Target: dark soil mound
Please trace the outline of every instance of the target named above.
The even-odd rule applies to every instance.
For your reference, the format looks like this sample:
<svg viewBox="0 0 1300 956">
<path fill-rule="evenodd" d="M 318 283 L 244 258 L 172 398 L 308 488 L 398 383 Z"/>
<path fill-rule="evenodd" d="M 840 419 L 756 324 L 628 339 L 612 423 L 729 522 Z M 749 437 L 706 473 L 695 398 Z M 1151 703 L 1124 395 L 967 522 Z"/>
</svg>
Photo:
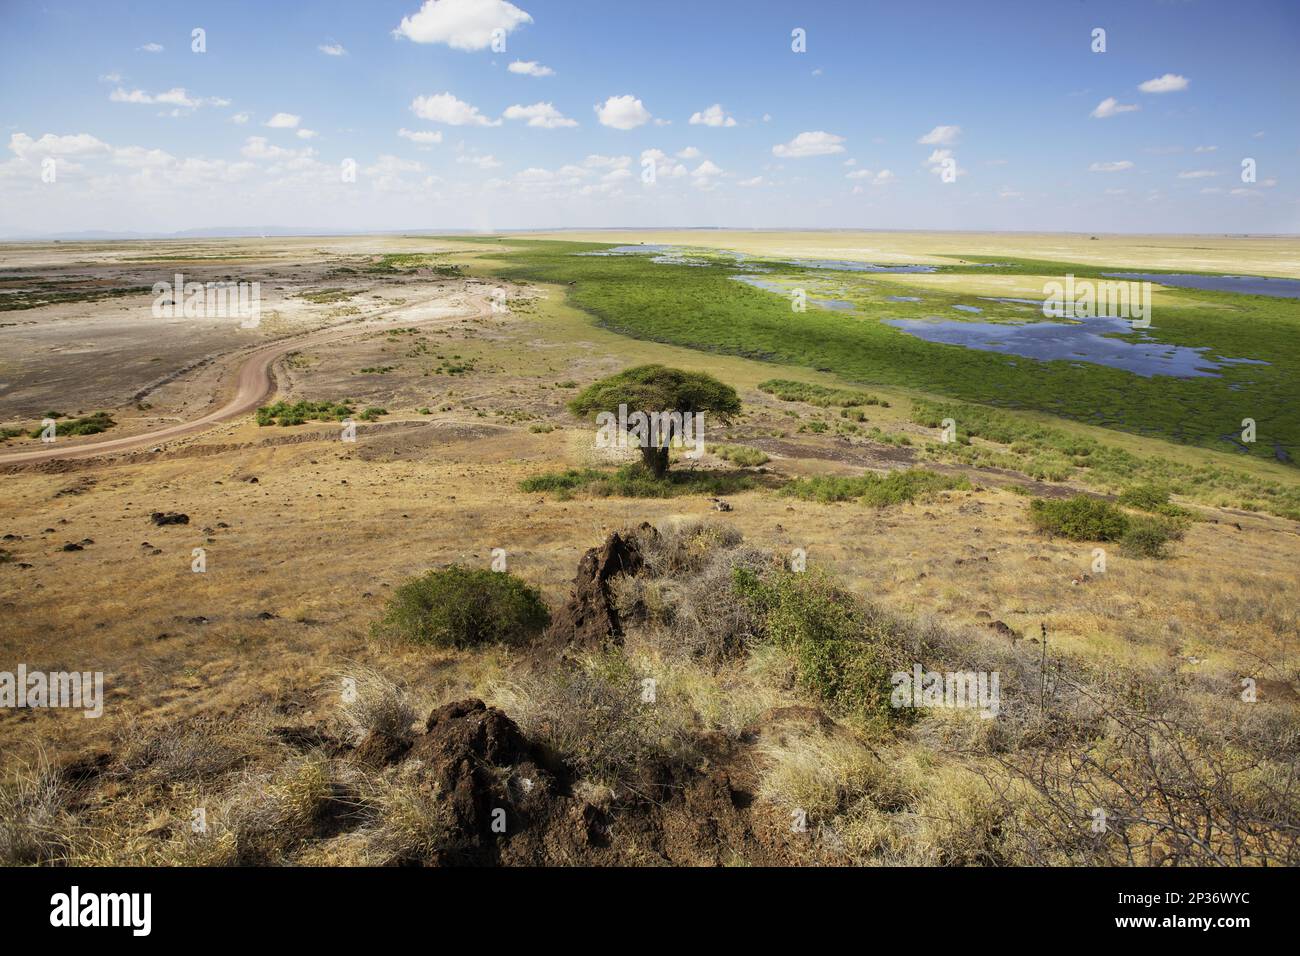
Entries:
<svg viewBox="0 0 1300 956">
<path fill-rule="evenodd" d="M 601 547 L 589 549 L 581 559 L 570 597 L 562 608 L 556 612 L 547 633 L 548 637 L 563 644 L 595 649 L 611 645 L 622 645 L 623 628 L 610 591 L 609 581 L 619 574 L 635 575 L 643 567 L 643 559 L 634 536 L 629 533 L 611 532 Z"/>
<path fill-rule="evenodd" d="M 626 865 L 635 864 L 720 865 L 742 859 L 750 862 L 789 863 L 789 848 L 777 813 L 760 812 L 752 799 L 751 786 L 727 765 L 732 745 L 723 742 L 705 770 L 664 763 L 644 767 L 639 779 L 622 793 L 575 785 L 567 769 L 529 740 L 506 714 L 471 698 L 434 709 L 426 723 L 426 731 L 407 748 L 367 740 L 354 756 L 367 749 L 371 758 L 384 752 L 392 764 L 418 760 L 418 780 L 447 802 L 451 832 L 446 846 L 430 858 L 394 861 L 430 865 Z"/>
</svg>

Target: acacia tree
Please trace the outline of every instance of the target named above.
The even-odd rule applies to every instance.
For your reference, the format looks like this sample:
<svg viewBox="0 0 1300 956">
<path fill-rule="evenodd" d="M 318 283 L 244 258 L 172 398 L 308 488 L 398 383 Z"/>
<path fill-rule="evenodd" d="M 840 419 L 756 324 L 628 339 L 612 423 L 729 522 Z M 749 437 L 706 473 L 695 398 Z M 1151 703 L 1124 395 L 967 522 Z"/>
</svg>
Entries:
<svg viewBox="0 0 1300 956">
<path fill-rule="evenodd" d="M 703 413 L 714 415 L 724 424 L 742 408 L 736 390 L 706 373 L 684 371 L 655 363 L 630 368 L 596 382 L 586 388 L 568 406 L 575 415 L 596 418 L 604 414 L 617 416 L 620 426 L 630 433 L 637 412 L 648 419 L 671 414 L 698 416 Z M 643 462 L 656 478 L 663 478 L 668 469 L 671 435 L 667 429 L 654 429 L 654 440 L 639 441 Z"/>
</svg>

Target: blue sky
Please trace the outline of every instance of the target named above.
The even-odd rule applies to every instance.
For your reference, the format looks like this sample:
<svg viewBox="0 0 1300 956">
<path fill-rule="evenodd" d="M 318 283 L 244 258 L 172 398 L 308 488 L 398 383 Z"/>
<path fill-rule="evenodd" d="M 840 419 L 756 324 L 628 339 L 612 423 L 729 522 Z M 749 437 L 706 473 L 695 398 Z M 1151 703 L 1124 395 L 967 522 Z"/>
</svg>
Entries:
<svg viewBox="0 0 1300 956">
<path fill-rule="evenodd" d="M 270 225 L 328 229 L 407 229 L 688 226 L 1218 232 L 1295 232 L 1300 224 L 1300 108 L 1300 5 L 1290 0 L 952 3 L 600 2 L 593 0 L 401 0 L 299 3 L 0 0 L 1 235 L 100 230 L 166 232 L 208 227 Z M 1105 29 L 1105 53 L 1092 52 L 1092 31 Z M 792 50 L 793 29 L 806 32 L 806 52 Z M 192 51 L 192 29 L 204 30 L 205 52 Z M 1244 159 L 1254 160 L 1254 182 L 1241 179 Z"/>
</svg>

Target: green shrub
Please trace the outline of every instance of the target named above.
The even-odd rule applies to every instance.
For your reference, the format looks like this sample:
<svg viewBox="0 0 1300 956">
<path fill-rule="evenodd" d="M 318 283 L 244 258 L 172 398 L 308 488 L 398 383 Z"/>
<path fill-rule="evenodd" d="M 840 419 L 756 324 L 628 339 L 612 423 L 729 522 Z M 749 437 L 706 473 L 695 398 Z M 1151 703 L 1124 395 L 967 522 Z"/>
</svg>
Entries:
<svg viewBox="0 0 1300 956">
<path fill-rule="evenodd" d="M 1167 487 L 1150 484 L 1143 484 L 1130 487 L 1119 496 L 1119 502 L 1125 506 L 1173 518 L 1190 516 L 1192 512 L 1169 501 L 1170 492 Z"/>
<path fill-rule="evenodd" d="M 750 446 L 740 445 L 720 445 L 710 448 L 711 452 L 726 460 L 743 467 L 749 467 L 758 466 L 766 463 L 770 460 L 769 456 L 759 449 Z"/>
<path fill-rule="evenodd" d="M 749 490 L 757 486 L 756 478 L 748 473 L 699 470 L 693 471 L 668 471 L 663 478 L 655 478 L 650 470 L 639 462 L 626 465 L 614 471 L 591 469 L 568 469 L 562 472 L 549 472 L 522 480 L 519 487 L 526 492 L 552 492 L 562 499 L 568 499 L 578 490 L 596 497 L 664 498 L 695 494 L 716 496 Z"/>
<path fill-rule="evenodd" d="M 890 707 L 890 674 L 900 666 L 889 634 L 875 626 L 862 602 L 820 571 L 781 572 L 769 581 L 750 569 L 737 569 L 733 575 L 733 589 L 748 602 L 762 621 L 763 636 L 793 655 L 797 684 L 821 700 L 833 712 L 875 723 L 910 719 L 908 713 Z"/>
<path fill-rule="evenodd" d="M 1121 539 L 1121 544 L 1125 552 L 1135 557 L 1154 558 L 1163 558 L 1168 556 L 1167 545 L 1170 541 L 1182 539 L 1183 528 L 1177 523 L 1164 518 L 1144 515 L 1129 518 L 1128 526 Z"/>
<path fill-rule="evenodd" d="M 91 415 L 66 421 L 57 425 L 56 436 L 63 437 L 70 437 L 100 433 L 117 424 L 107 412 L 96 412 Z M 40 438 L 42 434 L 42 428 L 38 427 L 28 434 L 33 438 Z M 46 417 L 57 417 L 48 415 Z"/>
<path fill-rule="evenodd" d="M 259 426 L 277 425 L 284 426 L 291 426 L 303 424 L 308 421 L 341 421 L 349 417 L 353 412 L 351 405 L 345 402 L 321 401 L 316 402 L 302 401 L 291 403 L 281 400 L 270 405 L 259 407 L 256 413 L 256 421 Z"/>
<path fill-rule="evenodd" d="M 758 386 L 759 390 L 770 394 L 782 401 L 799 401 L 824 407 L 848 407 L 860 405 L 874 405 L 889 408 L 889 403 L 869 393 L 856 390 L 829 387 L 790 380 L 773 379 L 762 382 Z"/>
<path fill-rule="evenodd" d="M 927 469 L 910 469 L 881 475 L 873 473 L 852 477 L 818 476 L 792 481 L 781 490 L 781 494 L 826 503 L 850 500 L 857 500 L 864 505 L 881 507 L 929 498 L 941 490 L 970 490 L 972 486 L 967 478 L 943 475 Z"/>
<path fill-rule="evenodd" d="M 431 571 L 400 586 L 390 600 L 383 616 L 373 627 L 377 635 L 397 638 L 420 644 L 464 648 L 490 642 L 521 644 L 537 635 L 549 622 L 549 613 L 537 590 L 511 574 L 452 565 L 446 568 Z"/>
<path fill-rule="evenodd" d="M 1102 541 L 1117 540 L 1125 534 L 1131 519 L 1113 503 L 1083 495 L 1077 495 L 1069 499 L 1035 499 L 1030 502 L 1030 517 L 1036 528 L 1052 535 L 1080 541 Z"/>
</svg>

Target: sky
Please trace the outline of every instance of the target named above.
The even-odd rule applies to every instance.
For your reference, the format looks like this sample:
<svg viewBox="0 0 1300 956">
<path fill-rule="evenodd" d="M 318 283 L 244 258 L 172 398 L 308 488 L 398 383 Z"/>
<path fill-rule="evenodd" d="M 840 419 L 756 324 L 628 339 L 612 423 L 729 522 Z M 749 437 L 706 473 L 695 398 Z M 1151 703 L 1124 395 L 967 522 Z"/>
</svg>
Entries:
<svg viewBox="0 0 1300 956">
<path fill-rule="evenodd" d="M 1024 230 L 1102 232 L 1300 233 L 1300 3 L 1295 0 L 1032 0 L 927 2 L 714 0 L 339 0 L 199 2 L 0 0 L 0 236 L 274 227 L 324 231 L 688 227 Z"/>
</svg>

